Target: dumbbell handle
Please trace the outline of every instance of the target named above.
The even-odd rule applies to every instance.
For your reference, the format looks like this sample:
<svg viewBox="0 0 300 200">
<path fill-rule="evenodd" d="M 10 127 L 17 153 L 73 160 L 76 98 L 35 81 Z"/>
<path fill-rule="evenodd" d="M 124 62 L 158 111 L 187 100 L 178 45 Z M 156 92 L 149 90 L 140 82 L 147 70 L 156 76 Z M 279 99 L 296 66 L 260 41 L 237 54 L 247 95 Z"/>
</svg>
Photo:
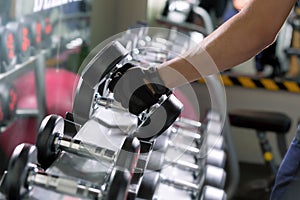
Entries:
<svg viewBox="0 0 300 200">
<path fill-rule="evenodd" d="M 199 149 L 195 147 L 190 146 L 183 144 L 177 144 L 177 143 L 175 144 L 171 141 L 169 141 L 169 146 L 176 149 L 177 150 L 182 151 L 184 153 L 190 154 L 196 156 L 200 156 L 200 149 Z"/>
<path fill-rule="evenodd" d="M 175 126 L 184 127 L 190 129 L 191 127 L 194 128 L 201 128 L 202 125 L 201 122 L 193 120 L 187 118 L 181 117 L 182 118 L 178 118 L 175 122 L 174 124 Z"/>
<path fill-rule="evenodd" d="M 172 133 L 177 134 L 181 136 L 188 137 L 186 138 L 191 138 L 193 140 L 198 140 L 202 139 L 201 135 L 198 133 L 181 127 L 176 127 L 175 129 L 175 126 L 172 130 L 171 128 L 172 132 Z"/>
<path fill-rule="evenodd" d="M 76 139 L 63 137 L 57 137 L 55 141 L 54 140 L 54 145 L 60 149 L 71 153 L 89 158 L 100 161 L 106 160 L 104 161 L 112 162 L 115 160 L 116 156 L 117 153 L 115 151 L 101 147 L 91 144 L 82 142 L 82 141 Z"/>
<path fill-rule="evenodd" d="M 169 185 L 182 190 L 190 191 L 195 192 L 199 192 L 199 186 L 196 184 L 190 182 L 177 179 L 172 179 L 168 178 L 165 176 L 161 174 L 160 175 L 160 181 L 161 183 Z"/>
<path fill-rule="evenodd" d="M 166 158 L 165 157 L 164 164 L 169 165 L 176 166 L 177 168 L 190 171 L 195 172 L 199 171 L 199 166 L 195 164 L 182 160 L 172 161 L 170 159 Z"/>
<path fill-rule="evenodd" d="M 111 108 L 123 111 L 128 111 L 123 107 L 119 104 L 119 103 L 114 100 L 114 99 L 101 96 L 96 96 L 96 102 L 97 104 L 106 108 Z"/>
<path fill-rule="evenodd" d="M 104 192 L 102 191 L 100 187 L 99 188 L 95 187 L 92 183 L 90 183 L 83 181 L 77 181 L 57 176 L 48 174 L 43 172 L 39 172 L 37 168 L 35 166 L 29 173 L 27 179 L 27 184 L 29 187 L 34 185 L 49 189 L 50 190 L 61 193 L 74 196 L 78 196 L 86 198 L 97 199 L 99 199 L 104 196 Z"/>
</svg>

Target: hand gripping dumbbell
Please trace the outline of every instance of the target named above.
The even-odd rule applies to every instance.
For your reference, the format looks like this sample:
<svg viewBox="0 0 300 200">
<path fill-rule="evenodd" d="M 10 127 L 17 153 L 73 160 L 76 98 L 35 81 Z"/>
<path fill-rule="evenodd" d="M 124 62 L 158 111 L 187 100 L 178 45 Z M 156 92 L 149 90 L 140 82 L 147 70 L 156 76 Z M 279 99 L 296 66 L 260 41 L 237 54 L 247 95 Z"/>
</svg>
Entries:
<svg viewBox="0 0 300 200">
<path fill-rule="evenodd" d="M 128 171 L 133 172 L 140 150 L 140 143 L 138 139 L 134 137 L 128 136 L 125 139 L 120 150 L 118 152 L 98 146 L 92 144 L 86 143 L 82 141 L 68 137 L 64 137 L 63 131 L 64 129 L 64 120 L 62 117 L 55 115 L 49 115 L 43 120 L 39 129 L 37 138 L 36 142 L 37 150 L 37 159 L 42 168 L 47 169 L 57 158 L 60 154 L 61 151 L 63 151 L 71 153 L 101 162 L 106 162 L 109 166 L 113 165 L 125 167 Z"/>
<path fill-rule="evenodd" d="M 109 82 L 111 81 L 111 77 L 114 71 L 118 69 L 123 64 L 129 61 L 127 57 L 129 53 L 118 41 L 114 41 L 104 46 L 90 61 L 83 63 L 85 67 L 82 72 L 80 81 L 79 82 L 73 106 L 73 111 L 75 122 L 83 125 L 93 114 L 95 110 L 95 94 L 98 93 L 101 98 L 107 98 L 111 94 L 108 88 Z M 138 117 L 138 129 L 133 131 L 133 135 L 140 139 L 146 140 L 150 140 L 156 137 L 165 131 L 170 126 L 171 126 L 180 114 L 183 106 L 179 100 L 172 94 L 167 95 L 163 95 L 159 102 L 143 112 Z M 105 66 L 103 67 L 98 66 Z"/>
<path fill-rule="evenodd" d="M 18 97 L 16 89 L 13 84 L 11 84 L 7 82 L 1 82 L 0 85 L 0 127 L 3 126 L 7 125 L 11 120 L 15 118 L 16 114 L 16 109 L 17 105 Z"/>
<path fill-rule="evenodd" d="M 18 200 L 25 196 L 35 186 L 47 189 L 58 193 L 85 198 L 115 200 L 115 199 L 122 200 L 126 199 L 128 186 L 130 181 L 130 172 L 124 168 L 115 167 L 110 174 L 107 182 L 102 185 L 100 185 L 82 180 L 76 180 L 66 177 L 58 176 L 53 174 L 49 174 L 39 168 L 36 164 L 36 154 L 37 154 L 35 146 L 28 144 L 20 144 L 15 149 L 10 159 L 7 171 L 3 176 L 1 185 L 8 200 Z"/>
</svg>

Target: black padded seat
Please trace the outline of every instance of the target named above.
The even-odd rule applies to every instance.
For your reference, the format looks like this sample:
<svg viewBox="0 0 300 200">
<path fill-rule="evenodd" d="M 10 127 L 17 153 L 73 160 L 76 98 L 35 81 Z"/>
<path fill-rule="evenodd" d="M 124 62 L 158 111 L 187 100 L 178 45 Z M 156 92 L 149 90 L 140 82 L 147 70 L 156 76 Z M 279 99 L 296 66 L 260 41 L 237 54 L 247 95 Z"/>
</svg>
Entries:
<svg viewBox="0 0 300 200">
<path fill-rule="evenodd" d="M 260 111 L 254 110 L 256 111 L 245 109 L 236 109 L 238 110 L 233 110 L 229 112 L 229 117 L 231 125 L 238 127 L 247 128 L 253 129 L 261 131 L 270 131 L 279 134 L 284 134 L 288 132 L 290 128 L 291 124 L 291 118 L 286 115 L 282 113 L 270 111 Z"/>
</svg>

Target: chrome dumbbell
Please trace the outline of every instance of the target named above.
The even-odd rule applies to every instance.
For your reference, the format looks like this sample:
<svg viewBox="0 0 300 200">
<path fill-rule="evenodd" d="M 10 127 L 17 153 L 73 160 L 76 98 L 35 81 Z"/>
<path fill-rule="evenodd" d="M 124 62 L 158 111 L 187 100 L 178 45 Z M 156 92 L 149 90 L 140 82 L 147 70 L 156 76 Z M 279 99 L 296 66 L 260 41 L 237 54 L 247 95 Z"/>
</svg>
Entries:
<svg viewBox="0 0 300 200">
<path fill-rule="evenodd" d="M 140 143 L 138 139 L 134 137 L 129 136 L 125 138 L 121 147 L 120 151 L 115 151 L 91 144 L 83 142 L 83 141 L 67 137 L 64 137 L 63 131 L 64 129 L 64 120 L 62 117 L 55 115 L 48 115 L 43 121 L 40 126 L 36 142 L 37 150 L 37 159 L 40 164 L 42 168 L 46 169 L 55 161 L 62 151 L 68 152 L 74 154 L 81 156 L 101 162 L 106 162 L 109 166 L 113 165 L 124 166 L 131 172 L 133 171 L 140 149 Z"/>
<path fill-rule="evenodd" d="M 176 199 L 190 199 L 213 200 L 226 200 L 227 198 L 226 192 L 224 190 L 214 187 L 206 185 L 204 187 L 202 184 L 196 185 L 198 184 L 193 184 L 181 185 L 187 182 L 172 180 L 167 181 L 160 176 L 158 172 L 147 171 L 143 177 L 140 188 L 139 193 L 139 197 L 143 199 L 165 199 L 162 197 L 168 197 L 168 199 L 172 199 L 173 194 L 165 192 L 170 190 L 175 194 L 174 197 Z M 172 187 L 175 185 L 175 188 Z"/>
<path fill-rule="evenodd" d="M 206 115 L 208 115 L 208 119 L 206 119 L 204 123 L 199 122 L 192 120 L 184 118 L 178 118 L 174 124 L 172 128 L 169 129 L 169 132 L 173 134 L 177 134 L 182 135 L 186 137 L 192 138 L 196 143 L 196 144 L 199 148 L 203 145 L 203 141 L 205 140 L 206 141 L 205 145 L 207 146 L 207 149 L 216 149 L 223 150 L 225 145 L 224 142 L 224 138 L 221 134 L 221 128 L 222 126 L 220 116 L 215 113 L 210 113 L 210 112 Z M 207 137 L 204 139 L 204 133 Z"/>
<path fill-rule="evenodd" d="M 168 149 L 174 149 L 174 150 L 195 156 L 200 156 L 200 149 L 191 145 L 189 145 L 182 143 L 178 142 L 174 143 L 168 136 L 163 135 L 159 137 L 154 141 L 153 148 L 154 151 L 167 152 Z"/>
<path fill-rule="evenodd" d="M 127 189 L 130 182 L 130 172 L 123 168 L 115 167 L 111 172 L 106 182 L 102 185 L 100 185 L 82 180 L 76 180 L 66 177 L 62 177 L 47 173 L 41 169 L 36 164 L 36 158 L 37 154 L 35 146 L 28 144 L 21 144 L 16 147 L 9 162 L 8 169 L 2 179 L 1 185 L 8 200 L 16 200 L 20 199 L 30 190 L 36 186 L 59 193 L 83 198 L 100 199 L 115 199 L 124 200 L 127 195 Z M 45 195 L 44 198 L 48 198 Z"/>
<path fill-rule="evenodd" d="M 139 196 L 146 199 L 172 199 L 172 198 L 173 193 L 179 195 L 176 197 L 175 195 L 173 198 L 180 199 L 198 199 L 200 196 L 201 190 L 202 192 L 203 182 L 198 184 L 196 184 L 191 182 L 180 179 L 178 177 L 174 178 L 170 178 L 164 175 L 159 172 L 148 170 L 150 171 L 145 171 L 141 184 L 139 192 Z M 173 191 L 169 193 L 165 191 Z"/>
<path fill-rule="evenodd" d="M 225 191 L 221 189 L 214 187 L 206 185 L 205 185 L 202 190 L 201 199 L 204 200 L 227 200 L 227 195 Z"/>
<path fill-rule="evenodd" d="M 220 167 L 224 167 L 226 160 L 226 155 L 224 151 L 225 150 L 214 148 L 208 148 L 208 152 L 204 152 L 204 149 L 200 149 L 204 147 L 200 147 L 196 148 L 198 147 L 189 146 L 185 144 L 175 144 L 171 142 L 169 137 L 163 135 L 157 138 L 154 143 L 153 148 L 154 151 L 167 152 L 169 147 L 170 148 L 175 149 L 175 151 L 179 151 L 185 154 L 190 154 L 194 156 L 193 159 L 189 159 L 191 163 L 193 161 L 191 160 L 202 161 L 205 157 L 207 163 L 213 165 Z M 186 132 L 185 137 L 188 133 L 190 135 L 193 133 L 189 131 L 184 131 Z M 199 134 L 195 133 L 195 135 L 199 135 L 200 136 Z M 190 141 L 191 145 L 192 145 L 191 139 Z"/>
<path fill-rule="evenodd" d="M 198 163 L 193 163 L 180 159 L 174 160 L 167 157 L 163 153 L 153 151 L 155 152 L 152 152 L 148 162 L 147 169 L 155 171 L 162 171 L 166 174 L 173 173 L 168 168 L 169 166 L 173 167 L 172 170 L 176 170 L 178 174 L 183 174 L 184 178 L 189 178 L 188 175 L 190 175 L 190 180 L 197 180 L 201 179 L 202 176 L 205 177 L 205 182 L 206 184 L 214 186 L 218 188 L 224 188 L 226 179 L 226 173 L 224 169 L 219 167 L 214 166 L 209 164 L 204 165 L 204 164 L 199 165 Z"/>
<path fill-rule="evenodd" d="M 173 135 L 175 134 L 184 136 L 190 138 L 194 140 L 198 146 L 202 146 L 202 144 L 204 140 L 204 135 L 206 135 L 206 140 L 208 145 L 214 146 L 222 146 L 222 141 L 219 141 L 219 138 L 223 139 L 222 138 L 221 134 L 222 126 L 221 118 L 218 113 L 214 112 L 208 112 L 205 119 L 203 123 L 193 120 L 186 118 L 178 118 L 174 123 L 173 127 L 169 129 L 168 130 L 169 134 Z M 211 137 L 210 135 L 220 136 L 218 137 Z"/>
</svg>

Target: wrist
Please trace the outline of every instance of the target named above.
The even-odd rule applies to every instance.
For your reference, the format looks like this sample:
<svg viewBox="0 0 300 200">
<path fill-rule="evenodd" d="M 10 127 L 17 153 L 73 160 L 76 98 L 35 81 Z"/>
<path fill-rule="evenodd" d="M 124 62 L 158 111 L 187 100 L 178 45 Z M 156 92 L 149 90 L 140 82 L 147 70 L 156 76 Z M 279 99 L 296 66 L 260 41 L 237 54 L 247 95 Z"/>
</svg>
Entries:
<svg viewBox="0 0 300 200">
<path fill-rule="evenodd" d="M 150 85 L 148 86 L 149 88 L 156 97 L 159 98 L 161 95 L 170 93 L 171 92 L 169 88 L 166 86 L 159 73 L 157 67 L 149 67 L 145 72 L 146 80 L 148 80 Z"/>
</svg>

